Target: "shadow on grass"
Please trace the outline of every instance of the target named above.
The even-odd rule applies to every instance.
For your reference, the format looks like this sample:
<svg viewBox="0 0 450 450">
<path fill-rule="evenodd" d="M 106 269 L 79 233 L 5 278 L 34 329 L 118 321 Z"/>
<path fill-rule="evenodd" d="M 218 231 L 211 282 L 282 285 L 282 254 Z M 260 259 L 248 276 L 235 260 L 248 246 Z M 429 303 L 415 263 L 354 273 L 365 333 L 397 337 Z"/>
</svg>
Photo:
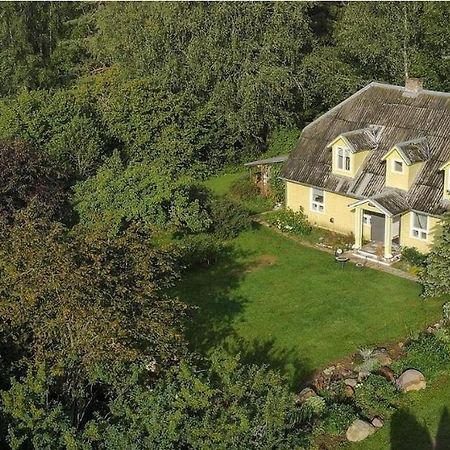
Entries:
<svg viewBox="0 0 450 450">
<path fill-rule="evenodd" d="M 237 334 L 233 325 L 244 311 L 249 300 L 238 294 L 238 286 L 248 273 L 270 262 L 263 259 L 250 261 L 254 254 L 233 248 L 223 253 L 217 263 L 207 268 L 197 268 L 186 273 L 176 293 L 182 300 L 193 308 L 186 324 L 186 334 L 192 350 L 203 355 L 207 355 L 217 347 L 221 347 L 231 354 L 239 354 L 243 363 L 250 364 L 266 365 L 277 370 L 288 379 L 291 387 L 295 388 L 312 373 L 308 363 L 298 355 L 295 348 L 285 349 L 277 347 L 274 339 L 249 341 L 244 339 Z"/>
<path fill-rule="evenodd" d="M 399 410 L 392 416 L 391 423 L 391 434 L 390 438 L 391 444 L 391 450 L 450 450 L 450 421 L 448 409 L 445 407 L 442 411 L 437 433 L 434 442 L 426 425 L 419 423 L 416 417 L 406 410 Z"/>
<path fill-rule="evenodd" d="M 297 391 L 303 385 L 303 381 L 309 378 L 313 372 L 308 361 L 304 358 L 300 357 L 294 348 L 288 349 L 277 346 L 274 339 L 262 340 L 254 340 L 250 341 L 236 336 L 228 337 L 224 345 L 225 350 L 232 354 L 239 354 L 243 363 L 248 364 L 266 365 L 269 367 L 278 371 L 288 380 L 290 388 Z"/>
<path fill-rule="evenodd" d="M 237 288 L 245 275 L 247 266 L 241 261 L 248 255 L 234 249 L 229 249 L 220 255 L 218 262 L 209 267 L 197 268 L 186 272 L 181 283 L 178 288 L 176 293 L 184 302 L 192 307 L 186 326 L 186 334 L 193 351 L 206 354 L 223 342 L 223 340 L 233 333 L 232 325 L 237 316 L 242 313 L 248 300 L 237 293 Z"/>
</svg>

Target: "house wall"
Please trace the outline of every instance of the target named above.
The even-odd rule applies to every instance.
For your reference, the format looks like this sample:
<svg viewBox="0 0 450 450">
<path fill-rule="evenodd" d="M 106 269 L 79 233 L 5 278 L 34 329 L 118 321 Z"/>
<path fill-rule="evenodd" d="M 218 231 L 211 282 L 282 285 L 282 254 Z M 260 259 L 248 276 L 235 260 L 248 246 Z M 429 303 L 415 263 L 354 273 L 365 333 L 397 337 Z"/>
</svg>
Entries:
<svg viewBox="0 0 450 450">
<path fill-rule="evenodd" d="M 355 154 L 351 153 L 350 156 L 350 171 L 346 171 L 338 169 L 337 158 L 337 147 L 345 148 L 349 148 L 347 144 L 342 138 L 340 138 L 334 142 L 332 146 L 332 170 L 334 174 L 342 176 L 350 177 L 354 177 L 362 165 L 369 152 L 370 151 L 362 151 Z"/>
<path fill-rule="evenodd" d="M 426 253 L 430 251 L 430 248 L 433 242 L 437 227 L 438 227 L 439 219 L 435 217 L 428 216 L 428 227 L 429 231 L 427 240 L 418 239 L 411 236 L 411 227 L 412 213 L 405 213 L 401 218 L 400 243 L 401 246 L 416 247 L 420 252 Z"/>
<path fill-rule="evenodd" d="M 394 149 L 389 155 L 386 159 L 386 186 L 391 187 L 398 188 L 406 191 L 410 188 L 419 171 L 423 167 L 423 163 L 418 163 L 408 166 L 403 159 L 398 151 Z M 403 173 L 397 173 L 392 170 L 394 160 L 403 161 Z"/>
<path fill-rule="evenodd" d="M 351 198 L 330 192 L 324 191 L 324 212 L 320 213 L 315 211 L 311 211 L 311 189 L 310 187 L 287 181 L 286 184 L 286 206 L 294 211 L 298 211 L 301 205 L 310 222 L 314 225 L 341 233 L 347 234 L 354 233 L 354 214 L 347 206 L 355 200 Z M 333 222 L 329 221 L 333 218 Z"/>
<path fill-rule="evenodd" d="M 450 165 L 445 169 L 444 174 L 444 193 L 443 195 L 445 199 L 450 200 Z"/>
<path fill-rule="evenodd" d="M 347 234 L 355 232 L 355 214 L 348 207 L 355 199 L 338 194 L 324 191 L 324 212 L 320 213 L 315 211 L 311 211 L 311 187 L 302 185 L 288 181 L 286 181 L 286 206 L 292 210 L 297 211 L 302 207 L 310 222 L 315 226 L 328 229 L 340 233 Z M 407 213 L 400 217 L 400 246 L 416 247 L 420 251 L 426 253 L 430 250 L 439 221 L 436 217 L 429 216 L 429 231 L 427 240 L 418 239 L 411 236 L 411 213 Z M 363 225 L 363 239 L 370 240 L 370 225 Z M 365 204 L 363 210 L 375 212 L 379 212 L 377 209 Z M 329 221 L 333 218 L 333 222 Z"/>
</svg>

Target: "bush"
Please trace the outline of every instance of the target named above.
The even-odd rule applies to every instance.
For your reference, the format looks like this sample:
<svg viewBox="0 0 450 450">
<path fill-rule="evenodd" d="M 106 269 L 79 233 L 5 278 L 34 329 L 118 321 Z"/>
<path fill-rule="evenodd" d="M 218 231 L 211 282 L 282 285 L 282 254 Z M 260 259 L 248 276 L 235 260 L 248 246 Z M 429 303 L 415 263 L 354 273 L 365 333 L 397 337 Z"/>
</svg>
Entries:
<svg viewBox="0 0 450 450">
<path fill-rule="evenodd" d="M 250 213 L 245 209 L 236 203 L 223 198 L 216 198 L 211 202 L 210 209 L 210 217 L 212 221 L 212 230 L 217 237 L 221 239 L 228 239 L 236 237 L 240 232 L 250 228 L 251 224 Z"/>
<path fill-rule="evenodd" d="M 326 403 L 324 399 L 320 396 L 313 396 L 306 399 L 300 408 L 300 422 L 309 422 L 314 419 L 322 416 L 326 408 Z"/>
<path fill-rule="evenodd" d="M 416 248 L 412 247 L 404 247 L 402 250 L 402 258 L 407 262 L 414 266 L 419 267 L 424 267 L 426 263 L 427 255 L 424 254 L 417 250 Z"/>
<path fill-rule="evenodd" d="M 182 264 L 187 268 L 195 267 L 197 266 L 214 264 L 224 250 L 224 244 L 212 235 L 206 234 L 200 234 L 198 235 L 189 235 L 183 238 L 179 243 Z"/>
<path fill-rule="evenodd" d="M 324 418 L 322 425 L 323 429 L 326 434 L 333 435 L 340 435 L 344 433 L 356 417 L 356 412 L 353 406 L 349 404 L 337 403 L 333 403 L 328 409 Z"/>
<path fill-rule="evenodd" d="M 295 212 L 292 210 L 288 209 L 276 211 L 270 213 L 265 216 L 266 221 L 270 224 L 285 232 L 301 235 L 307 235 L 311 233 L 312 229 L 302 208 L 300 208 L 300 211 Z"/>
<path fill-rule="evenodd" d="M 443 316 L 445 321 L 448 322 L 450 321 L 450 303 L 448 300 L 443 306 Z"/>
<path fill-rule="evenodd" d="M 365 416 L 371 417 L 378 415 L 382 417 L 389 416 L 395 408 L 399 406 L 399 403 L 401 394 L 399 393 L 394 385 L 381 376 L 372 374 L 366 379 L 364 383 L 356 388 L 355 393 L 355 403 Z"/>
<path fill-rule="evenodd" d="M 272 166 L 269 180 L 270 190 L 270 196 L 275 202 L 279 202 L 284 203 L 285 197 L 285 182 L 280 177 L 282 166 L 283 165 L 280 164 Z"/>
<path fill-rule="evenodd" d="M 259 195 L 259 190 L 254 181 L 253 181 L 251 176 L 247 173 L 236 180 L 231 184 L 230 189 L 230 194 L 234 199 L 239 200 L 247 200 L 255 198 Z"/>
<path fill-rule="evenodd" d="M 399 373 L 409 368 L 413 368 L 422 371 L 427 378 L 431 378 L 450 366 L 450 354 L 449 347 L 441 340 L 436 336 L 430 333 L 424 333 L 415 340 L 410 342 L 406 348 L 406 356 L 395 363 L 392 367 Z"/>
</svg>

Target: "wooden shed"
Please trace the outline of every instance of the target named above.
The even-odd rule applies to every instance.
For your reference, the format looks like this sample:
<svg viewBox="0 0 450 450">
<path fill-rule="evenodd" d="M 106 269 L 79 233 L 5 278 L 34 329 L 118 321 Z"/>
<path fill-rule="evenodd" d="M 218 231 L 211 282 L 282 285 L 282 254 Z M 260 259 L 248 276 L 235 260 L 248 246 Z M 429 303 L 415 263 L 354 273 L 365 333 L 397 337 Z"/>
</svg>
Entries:
<svg viewBox="0 0 450 450">
<path fill-rule="evenodd" d="M 270 186 L 269 182 L 271 174 L 271 170 L 274 165 L 280 164 L 286 161 L 289 155 L 281 155 L 275 157 L 253 161 L 244 164 L 244 166 L 249 167 L 254 169 L 254 180 L 260 191 L 261 195 L 265 196 L 269 195 L 270 191 Z"/>
</svg>

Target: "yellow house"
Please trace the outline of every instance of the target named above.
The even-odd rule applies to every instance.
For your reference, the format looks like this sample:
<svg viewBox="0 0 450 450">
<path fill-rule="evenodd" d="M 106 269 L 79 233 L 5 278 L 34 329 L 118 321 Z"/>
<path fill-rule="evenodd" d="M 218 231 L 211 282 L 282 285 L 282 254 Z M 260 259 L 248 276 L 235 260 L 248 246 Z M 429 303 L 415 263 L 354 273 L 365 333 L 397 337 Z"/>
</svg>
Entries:
<svg viewBox="0 0 450 450">
<path fill-rule="evenodd" d="M 294 150 L 282 168 L 282 176 L 286 183 L 286 206 L 294 211 L 302 208 L 313 224 L 339 233 L 354 235 L 354 249 L 357 254 L 391 262 L 399 257 L 402 247 L 414 247 L 423 252 L 428 252 L 435 236 L 440 217 L 450 210 L 450 94 L 425 90 L 418 79 L 407 79 L 405 87 L 376 83 L 371 83 L 305 127 Z"/>
</svg>

